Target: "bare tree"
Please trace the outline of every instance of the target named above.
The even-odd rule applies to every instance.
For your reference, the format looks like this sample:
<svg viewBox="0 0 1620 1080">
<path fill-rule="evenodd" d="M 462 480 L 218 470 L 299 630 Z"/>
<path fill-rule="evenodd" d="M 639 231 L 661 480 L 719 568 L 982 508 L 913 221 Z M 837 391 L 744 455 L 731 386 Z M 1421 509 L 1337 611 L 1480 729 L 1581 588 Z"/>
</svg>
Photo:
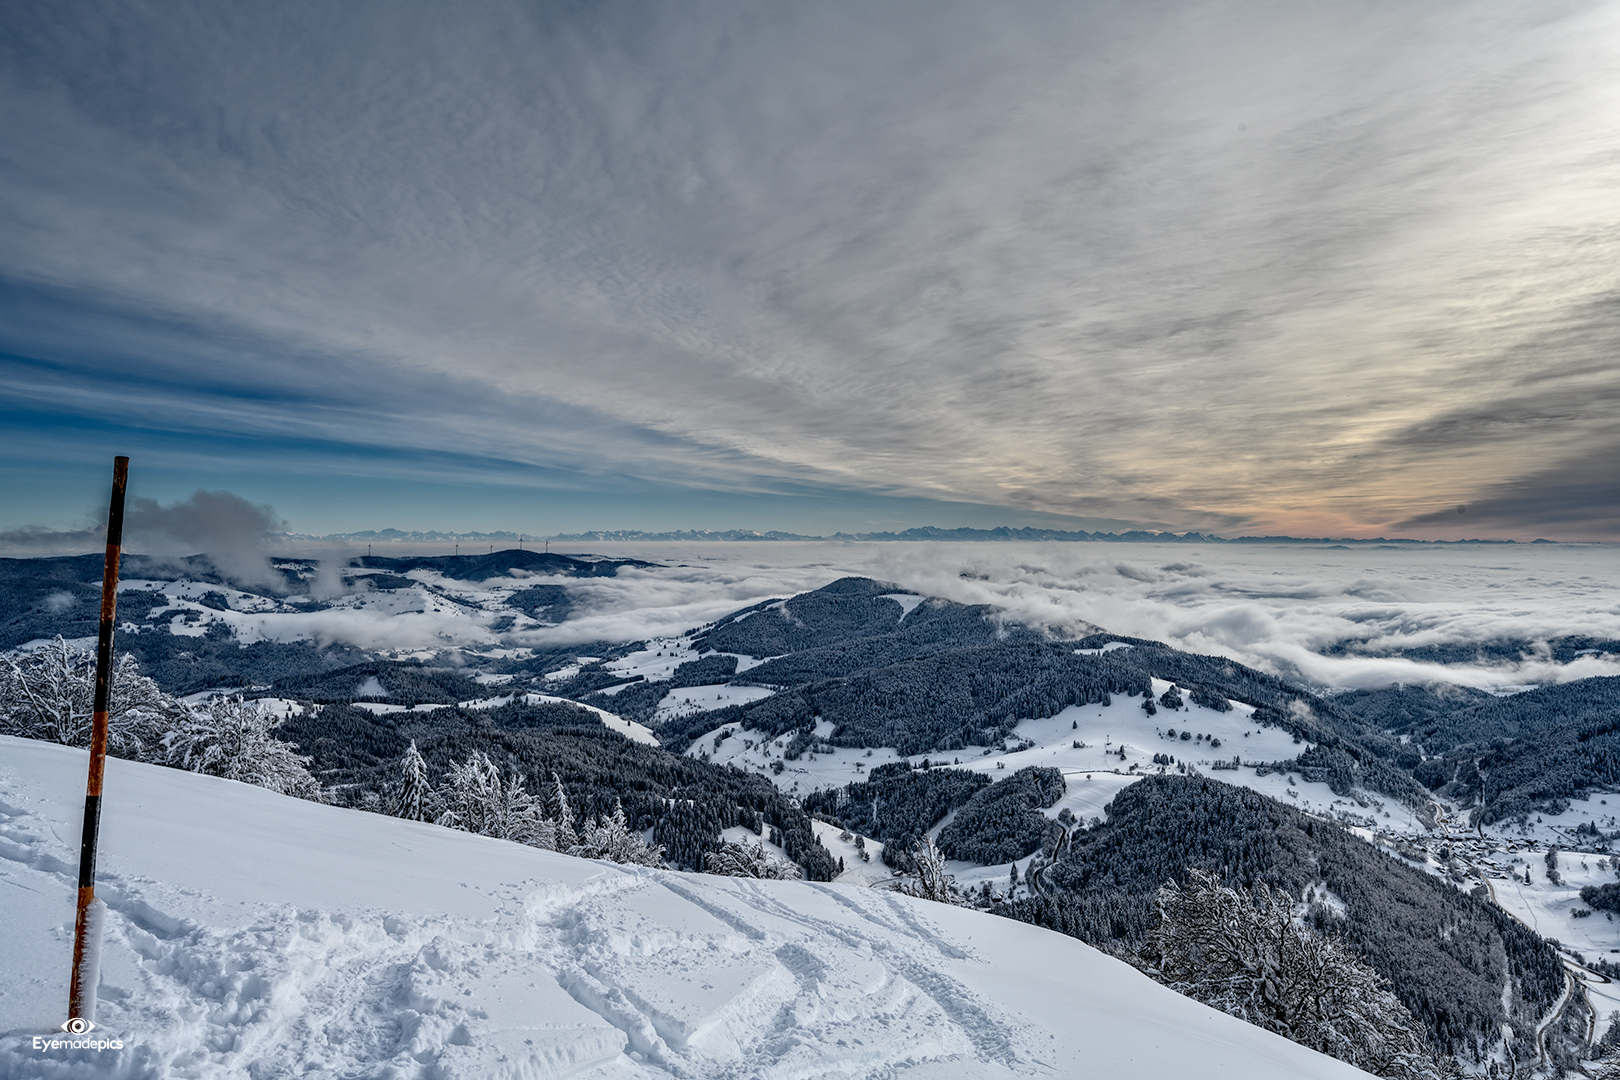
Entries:
<svg viewBox="0 0 1620 1080">
<path fill-rule="evenodd" d="M 48 644 L 23 654 L 0 658 L 0 733 L 88 748 L 93 710 L 95 667 L 94 655 L 70 645 L 59 634 Z M 158 744 L 164 732 L 187 711 L 183 703 L 163 692 L 152 680 L 140 675 L 135 661 L 126 653 L 115 660 L 109 697 L 109 749 L 114 755 L 135 760 L 161 760 L 163 754 Z"/>
<path fill-rule="evenodd" d="M 1150 941 L 1158 965 L 1150 971 L 1179 992 L 1379 1076 L 1405 1080 L 1440 1080 L 1450 1074 L 1435 1058 L 1419 1024 L 1380 979 L 1335 938 L 1324 937 L 1295 922 L 1289 896 L 1261 885 L 1246 893 L 1222 886 L 1213 874 L 1190 869 L 1185 887 L 1168 882 L 1156 896 L 1161 920 Z"/>
<path fill-rule="evenodd" d="M 483 751 L 472 751 L 464 762 L 452 762 L 443 788 L 436 796 L 445 808 L 435 821 L 441 825 L 584 858 L 599 858 L 625 864 L 662 866 L 663 846 L 651 845 L 630 828 L 621 805 L 616 802 L 613 811 L 577 829 L 561 780 L 554 775 L 554 789 L 547 798 L 528 794 L 521 776 L 513 772 L 503 778 L 499 768 Z"/>
<path fill-rule="evenodd" d="M 638 834 L 630 830 L 621 804 L 616 799 L 613 811 L 596 822 L 581 829 L 579 844 L 568 852 L 582 857 L 608 859 L 617 863 L 656 866 L 662 865 L 663 845 L 650 845 Z"/>
<path fill-rule="evenodd" d="M 715 875 L 766 879 L 795 880 L 802 877 L 802 869 L 795 864 L 779 859 L 765 850 L 762 841 L 754 844 L 726 842 L 718 850 L 708 853 L 705 857 L 707 872 Z"/>
<path fill-rule="evenodd" d="M 253 784 L 284 794 L 321 802 L 321 786 L 307 768 L 312 759 L 297 754 L 295 746 L 276 738 L 272 732 L 282 722 L 259 702 L 234 698 L 217 698 L 186 711 L 162 737 L 163 763 L 179 768 Z"/>
<path fill-rule="evenodd" d="M 436 823 L 470 832 L 553 850 L 557 849 L 557 831 L 555 823 L 545 815 L 541 802 L 526 791 L 521 777 L 513 773 L 503 779 L 500 769 L 484 752 L 474 750 L 464 762 L 452 762 L 447 777 L 447 785 L 440 795 L 444 808 Z"/>
<path fill-rule="evenodd" d="M 944 857 L 930 836 L 924 835 L 917 843 L 912 854 L 916 877 L 903 880 L 896 886 L 896 890 L 905 894 L 946 904 L 961 904 L 961 899 L 953 877 L 946 873 Z"/>
</svg>

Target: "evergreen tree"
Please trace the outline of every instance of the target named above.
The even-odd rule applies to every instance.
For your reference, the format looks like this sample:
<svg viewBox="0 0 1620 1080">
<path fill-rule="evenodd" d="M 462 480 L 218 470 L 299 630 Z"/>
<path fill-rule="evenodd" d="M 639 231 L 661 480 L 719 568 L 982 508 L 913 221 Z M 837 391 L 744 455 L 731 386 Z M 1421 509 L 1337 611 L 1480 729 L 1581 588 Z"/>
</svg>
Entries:
<svg viewBox="0 0 1620 1080">
<path fill-rule="evenodd" d="M 545 810 L 547 816 L 554 823 L 557 851 L 570 851 L 580 843 L 574 824 L 574 818 L 566 793 L 559 775 L 553 771 L 553 787 L 546 801 Z"/>
<path fill-rule="evenodd" d="M 427 821 L 432 819 L 431 808 L 434 801 L 434 794 L 428 779 L 426 764 L 413 739 L 399 763 L 399 775 L 387 805 L 387 812 L 394 816 L 417 821 Z"/>
</svg>

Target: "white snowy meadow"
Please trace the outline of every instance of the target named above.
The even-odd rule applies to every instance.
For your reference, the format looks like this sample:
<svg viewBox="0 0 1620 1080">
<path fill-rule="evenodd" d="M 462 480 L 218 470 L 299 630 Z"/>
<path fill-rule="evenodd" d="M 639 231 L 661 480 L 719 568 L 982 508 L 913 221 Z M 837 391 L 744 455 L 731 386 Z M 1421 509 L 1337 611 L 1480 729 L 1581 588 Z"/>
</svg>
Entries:
<svg viewBox="0 0 1620 1080">
<path fill-rule="evenodd" d="M 1178 995 L 1078 941 L 1013 921 L 861 887 L 721 878 L 583 860 L 418 823 L 323 806 L 239 783 L 115 759 L 109 760 L 98 894 L 108 906 L 95 1036 L 122 1041 L 121 1050 L 50 1049 L 66 1000 L 84 751 L 0 737 L 0 1056 L 0 1075 L 160 1077 L 366 1076 L 371 1077 L 943 1077 L 1346 1078 L 1365 1074 Z"/>
</svg>

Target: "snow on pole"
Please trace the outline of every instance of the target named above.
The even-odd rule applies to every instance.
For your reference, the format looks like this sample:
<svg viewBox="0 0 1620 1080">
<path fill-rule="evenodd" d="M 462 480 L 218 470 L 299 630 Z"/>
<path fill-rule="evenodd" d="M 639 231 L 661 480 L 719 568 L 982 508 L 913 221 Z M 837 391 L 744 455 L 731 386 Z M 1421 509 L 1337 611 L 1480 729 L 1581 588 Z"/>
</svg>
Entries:
<svg viewBox="0 0 1620 1080">
<path fill-rule="evenodd" d="M 121 456 L 115 457 L 103 578 L 90 751 L 80 861 L 72 977 L 69 1006 L 69 1020 L 93 1021 L 99 966 L 103 904 L 95 899 L 94 886 L 102 788 L 108 736 L 112 653 L 126 486 L 129 458 Z"/>
<path fill-rule="evenodd" d="M 97 1001 L 96 992 L 99 982 L 102 936 L 107 904 L 94 897 L 83 909 L 77 924 L 83 927 L 82 946 L 77 942 L 75 951 L 74 986 L 82 989 L 82 998 L 76 998 L 80 1003 L 73 1017 L 90 1023 L 94 1022 Z"/>
</svg>

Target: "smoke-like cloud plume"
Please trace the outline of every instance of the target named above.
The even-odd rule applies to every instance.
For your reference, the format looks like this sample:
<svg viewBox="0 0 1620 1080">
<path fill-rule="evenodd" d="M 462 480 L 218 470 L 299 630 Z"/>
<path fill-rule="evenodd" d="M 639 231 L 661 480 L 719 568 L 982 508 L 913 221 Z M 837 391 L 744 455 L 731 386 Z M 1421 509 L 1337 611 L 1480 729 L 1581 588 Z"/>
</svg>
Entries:
<svg viewBox="0 0 1620 1080">
<path fill-rule="evenodd" d="M 274 584 L 279 580 L 268 563 L 268 543 L 271 533 L 284 529 L 285 523 L 270 505 L 253 503 L 228 491 L 211 492 L 199 489 L 188 498 L 165 506 L 150 498 L 132 499 L 126 514 L 126 545 L 151 554 L 205 554 L 224 577 L 243 584 Z"/>
<path fill-rule="evenodd" d="M 198 490 L 187 498 L 166 505 L 147 497 L 130 498 L 126 509 L 123 544 L 125 552 L 160 557 L 205 555 L 222 576 L 241 585 L 276 585 L 280 580 L 269 564 L 269 547 L 272 535 L 286 526 L 272 506 L 253 503 L 231 492 Z M 67 554 L 99 549 L 105 543 L 106 527 L 104 516 L 97 525 L 77 530 L 55 530 L 30 526 L 0 532 L 0 551 L 22 555 Z"/>
</svg>

